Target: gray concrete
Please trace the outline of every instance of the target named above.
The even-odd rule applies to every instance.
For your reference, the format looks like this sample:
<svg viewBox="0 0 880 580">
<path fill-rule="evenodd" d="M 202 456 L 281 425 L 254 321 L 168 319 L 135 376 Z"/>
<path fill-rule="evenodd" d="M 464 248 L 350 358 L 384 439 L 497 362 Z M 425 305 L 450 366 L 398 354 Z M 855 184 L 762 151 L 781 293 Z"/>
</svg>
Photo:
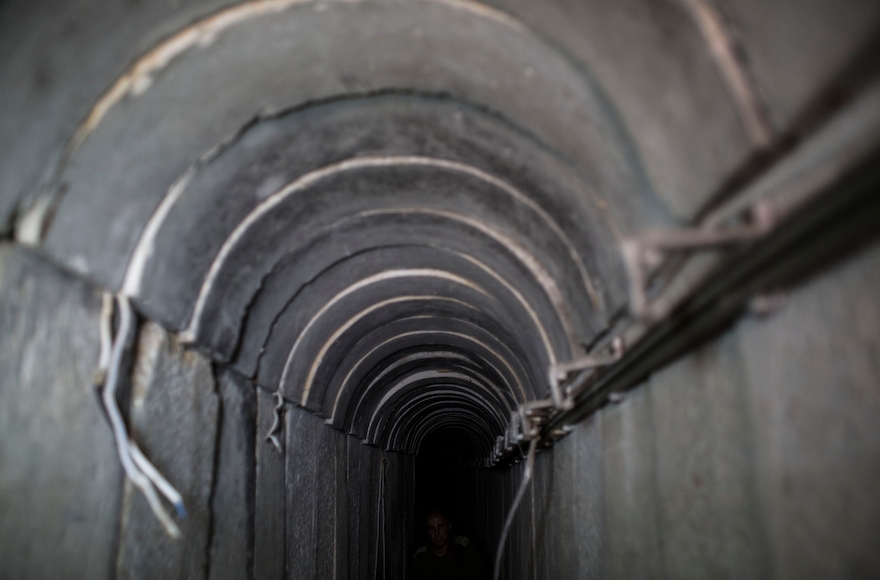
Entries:
<svg viewBox="0 0 880 580">
<path fill-rule="evenodd" d="M 117 568 L 117 578 L 203 578 L 207 575 L 213 522 L 212 505 L 219 413 L 219 403 L 211 364 L 196 353 L 185 351 L 173 337 L 153 323 L 146 323 L 139 332 L 132 372 L 130 419 L 132 437 L 155 466 L 182 495 L 188 514 L 187 519 L 180 522 L 182 539 L 171 539 L 153 515 L 144 497 L 130 482 L 126 481 L 121 522 Z"/>
<path fill-rule="evenodd" d="M 880 247 L 874 246 L 791 293 L 783 309 L 771 317 L 746 319 L 729 332 L 659 372 L 617 404 L 604 409 L 547 453 L 538 454 L 532 491 L 521 506 L 506 548 L 503 578 L 579 577 L 588 578 L 876 578 L 880 561 L 873 547 L 880 538 L 880 508 L 875 491 L 880 477 L 880 407 L 877 402 L 880 313 L 875 294 L 880 281 Z M 494 542 L 521 475 L 521 464 L 505 470 L 475 472 L 478 495 L 487 507 L 482 524 Z"/>
<path fill-rule="evenodd" d="M 62 149 L 101 91 L 105 90 L 130 62 L 172 31 L 231 2 L 227 0 L 203 0 L 183 4 L 174 2 L 122 3 L 60 0 L 41 3 L 37 11 L 30 2 L 5 2 L 0 9 L 0 54 L 4 54 L 0 114 L 0 129 L 4 136 L 0 144 L 0 232 L 8 233 L 19 202 L 36 196 L 41 185 L 51 180 L 52 169 L 61 156 Z"/>
<path fill-rule="evenodd" d="M 404 517 L 402 504 L 411 490 L 411 476 L 407 478 L 409 461 L 401 454 L 384 452 L 364 444 L 358 439 L 329 428 L 317 416 L 298 408 L 289 408 L 285 417 L 286 509 L 278 515 L 286 515 L 286 578 L 292 578 L 402 578 L 409 553 L 407 538 L 413 524 Z"/>
<path fill-rule="evenodd" d="M 606 553 L 606 572 L 609 578 L 662 578 L 658 508 L 655 469 L 655 444 L 649 395 L 645 389 L 639 389 L 630 395 L 623 404 L 607 409 L 601 416 L 603 443 L 603 469 L 606 482 L 604 516 L 607 530 Z"/>
<path fill-rule="evenodd" d="M 878 384 L 880 373 L 880 306 L 876 297 L 880 278 L 880 250 L 875 246 L 791 295 L 786 308 L 771 319 L 746 321 L 737 331 L 755 433 L 761 513 L 773 553 L 772 575 L 779 578 L 818 577 L 870 578 L 880 576 L 880 553 L 874 549 L 880 536 L 880 497 L 876 492 L 880 483 L 880 404 Z"/>
<path fill-rule="evenodd" d="M 70 578 L 113 579 L 116 537 L 119 524 L 122 476 L 112 435 L 92 386 L 92 378 L 97 363 L 100 296 L 86 285 L 62 273 L 25 250 L 6 244 L 0 245 L 0 576 L 11 579 Z"/>
<path fill-rule="evenodd" d="M 766 534 L 761 525 L 755 477 L 753 433 L 747 398 L 735 353 L 731 356 L 734 343 L 731 337 L 727 337 L 655 375 L 648 388 L 652 415 L 656 488 L 663 565 L 668 578 L 717 578 L 766 577 L 768 573 L 768 556 Z"/>
<path fill-rule="evenodd" d="M 796 11 L 784 3 L 740 0 L 718 2 L 718 6 L 744 46 L 750 67 L 759 85 L 775 124 L 783 130 L 799 120 L 812 109 L 821 108 L 815 96 L 830 90 L 839 90 L 850 82 L 854 73 L 876 58 L 875 38 L 880 22 L 880 8 L 869 0 L 852 0 L 831 4 L 818 0 L 800 2 Z M 778 23 L 784 20 L 788 25 L 780 27 Z"/>
<path fill-rule="evenodd" d="M 211 506 L 213 518 L 208 579 L 213 580 L 232 580 L 252 578 L 254 567 L 254 504 L 256 425 L 256 391 L 248 381 L 233 373 L 221 370 L 217 376 L 220 418 L 216 462 L 214 470 L 215 480 Z"/>
<path fill-rule="evenodd" d="M 274 413 L 275 401 L 272 395 L 263 390 L 257 390 L 257 414 L 255 444 L 256 467 L 255 480 L 254 557 L 254 578 L 284 579 L 285 566 L 286 532 L 284 511 L 286 503 L 285 488 L 285 464 L 283 452 L 279 453 L 266 439 L 274 422 Z M 279 434 L 279 440 L 285 440 L 283 432 Z"/>
</svg>

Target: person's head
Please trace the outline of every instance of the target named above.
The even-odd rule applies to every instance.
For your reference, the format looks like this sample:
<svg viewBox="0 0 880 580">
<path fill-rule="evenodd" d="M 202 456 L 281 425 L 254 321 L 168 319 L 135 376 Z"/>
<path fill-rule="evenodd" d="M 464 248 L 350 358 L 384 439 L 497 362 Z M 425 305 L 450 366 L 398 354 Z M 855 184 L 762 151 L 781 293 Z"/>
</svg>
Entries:
<svg viewBox="0 0 880 580">
<path fill-rule="evenodd" d="M 435 548 L 441 549 L 447 545 L 452 531 L 452 526 L 444 512 L 437 510 L 433 510 L 428 513 L 426 520 L 427 534 L 429 539 Z"/>
</svg>

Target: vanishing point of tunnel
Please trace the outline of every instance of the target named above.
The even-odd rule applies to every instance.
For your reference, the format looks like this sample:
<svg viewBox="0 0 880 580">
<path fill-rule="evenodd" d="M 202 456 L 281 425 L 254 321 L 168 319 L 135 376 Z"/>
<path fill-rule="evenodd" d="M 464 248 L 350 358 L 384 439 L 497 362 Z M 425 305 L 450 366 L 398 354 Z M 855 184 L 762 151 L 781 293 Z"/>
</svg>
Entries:
<svg viewBox="0 0 880 580">
<path fill-rule="evenodd" d="M 0 579 L 424 579 L 420 553 L 432 557 L 429 578 L 564 579 L 880 579 L 880 19 L 880 3 L 864 0 L 0 0 Z M 451 572 L 462 553 L 484 572 Z"/>
</svg>

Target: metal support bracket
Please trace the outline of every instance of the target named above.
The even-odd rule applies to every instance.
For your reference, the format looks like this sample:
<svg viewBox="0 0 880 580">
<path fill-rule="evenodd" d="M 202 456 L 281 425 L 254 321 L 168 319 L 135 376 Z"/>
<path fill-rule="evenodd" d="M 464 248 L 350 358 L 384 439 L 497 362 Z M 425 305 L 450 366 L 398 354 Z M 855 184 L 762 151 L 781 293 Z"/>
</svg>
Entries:
<svg viewBox="0 0 880 580">
<path fill-rule="evenodd" d="M 549 380 L 552 400 L 555 407 L 562 410 L 570 410 L 574 405 L 574 391 L 570 388 L 562 389 L 562 383 L 567 380 L 570 374 L 579 371 L 607 366 L 615 363 L 623 356 L 624 346 L 622 337 L 616 337 L 611 343 L 611 352 L 606 355 L 589 355 L 578 358 L 566 363 L 561 363 L 551 366 L 549 374 Z"/>
<path fill-rule="evenodd" d="M 549 399 L 542 399 L 523 403 L 518 406 L 518 412 L 520 416 L 521 426 L 521 440 L 530 440 L 540 437 L 540 426 L 545 423 L 550 414 L 557 408 L 553 401 Z"/>
<path fill-rule="evenodd" d="M 672 309 L 672 304 L 648 300 L 646 289 L 650 272 L 660 265 L 665 255 L 671 252 L 687 252 L 720 249 L 756 240 L 771 231 L 777 220 L 772 208 L 767 202 L 759 202 L 753 206 L 749 212 L 747 223 L 728 227 L 705 227 L 675 230 L 654 231 L 623 239 L 621 246 L 622 253 L 629 280 L 629 294 L 631 311 L 638 318 L 649 321 L 656 321 L 665 317 Z"/>
</svg>

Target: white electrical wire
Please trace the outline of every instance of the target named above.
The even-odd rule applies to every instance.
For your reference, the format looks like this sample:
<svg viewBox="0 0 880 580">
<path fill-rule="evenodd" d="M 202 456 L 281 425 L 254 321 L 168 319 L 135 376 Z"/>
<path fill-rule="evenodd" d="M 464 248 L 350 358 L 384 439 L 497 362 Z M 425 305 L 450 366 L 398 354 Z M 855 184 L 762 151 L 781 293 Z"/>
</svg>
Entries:
<svg viewBox="0 0 880 580">
<path fill-rule="evenodd" d="M 113 309 L 107 307 L 108 300 L 105 296 L 101 327 L 102 341 L 102 350 L 99 362 L 99 375 L 103 372 L 106 379 L 102 394 L 102 401 L 113 431 L 121 464 L 128 478 L 144 495 L 152 511 L 170 537 L 177 538 L 181 537 L 181 532 L 162 504 L 156 492 L 156 486 L 176 508 L 181 517 L 185 517 L 186 513 L 181 496 L 154 467 L 129 437 L 116 400 L 116 392 L 119 384 L 122 362 L 127 344 L 131 341 L 135 331 L 135 323 L 133 310 L 127 297 L 119 295 L 116 299 L 120 314 L 120 326 L 112 346 L 107 351 L 105 336 L 109 336 L 112 323 Z"/>
<path fill-rule="evenodd" d="M 102 306 L 99 329 L 100 351 L 98 367 L 94 380 L 94 384 L 99 387 L 105 383 L 106 379 L 106 374 L 109 366 L 113 340 L 112 331 L 112 321 L 114 310 L 114 300 L 112 295 L 108 293 L 102 293 Z"/>
<path fill-rule="evenodd" d="M 187 518 L 187 512 L 180 494 L 164 477 L 143 454 L 135 442 L 131 439 L 129 442 L 129 448 L 132 458 L 137 466 L 144 474 L 167 499 L 175 508 L 179 517 L 183 519 Z"/>
<path fill-rule="evenodd" d="M 504 549 L 507 536 L 517 509 L 523 497 L 531 479 L 538 440 L 538 438 L 532 438 L 527 457 L 522 481 L 509 512 L 501 534 L 496 554 L 495 565 L 493 575 L 493 580 L 498 580 L 500 572 L 500 567 L 501 559 Z"/>
</svg>

